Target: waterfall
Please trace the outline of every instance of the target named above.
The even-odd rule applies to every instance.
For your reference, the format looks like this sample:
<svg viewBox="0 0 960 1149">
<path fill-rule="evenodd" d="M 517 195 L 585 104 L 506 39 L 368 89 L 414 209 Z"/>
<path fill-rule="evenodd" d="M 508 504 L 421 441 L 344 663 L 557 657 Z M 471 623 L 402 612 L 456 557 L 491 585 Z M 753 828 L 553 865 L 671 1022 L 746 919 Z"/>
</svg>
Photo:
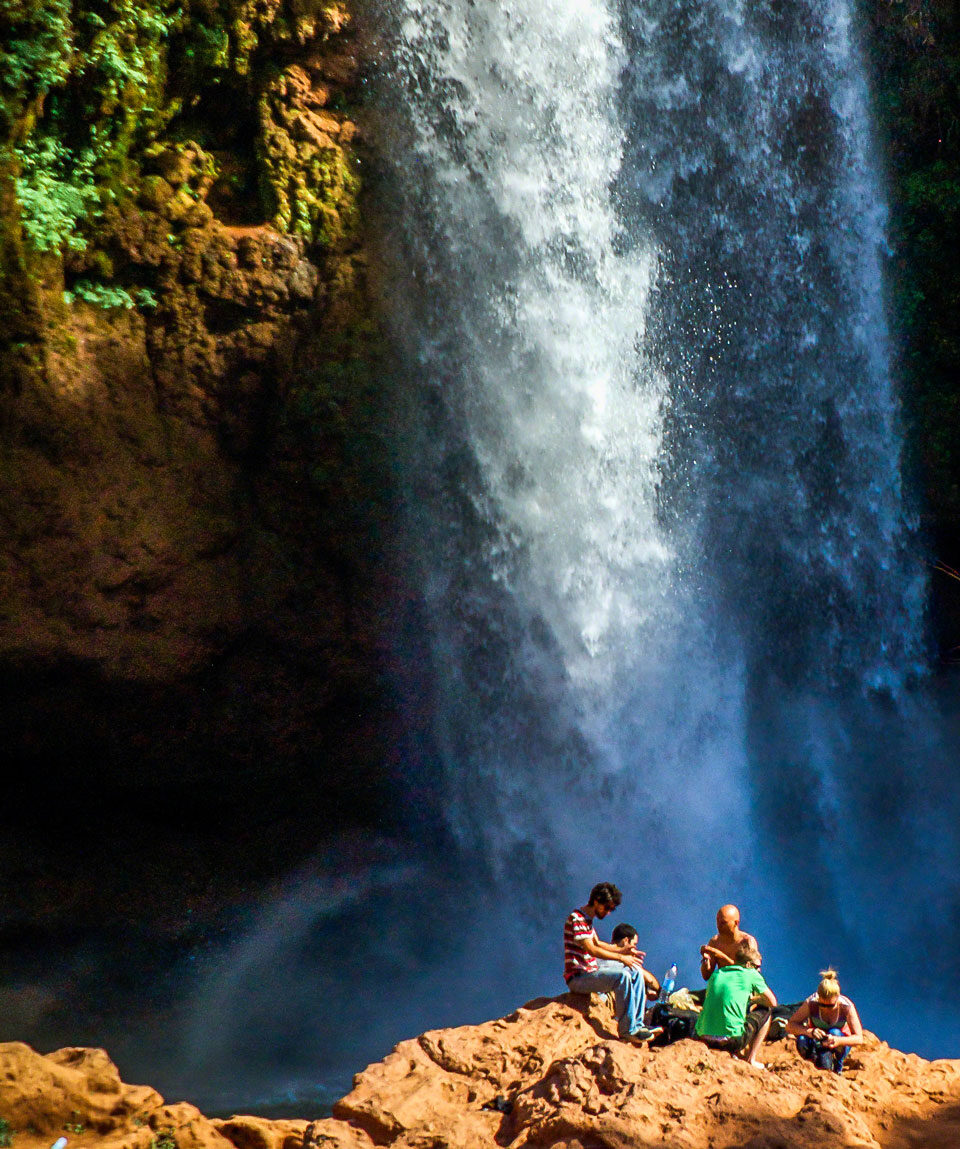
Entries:
<svg viewBox="0 0 960 1149">
<path fill-rule="evenodd" d="M 658 238 L 664 256 L 656 338 L 661 358 L 670 358 L 675 408 L 674 466 L 690 489 L 676 496 L 684 514 L 699 513 L 703 547 L 720 564 L 721 604 L 749 645 L 765 647 L 790 677 L 806 677 L 815 666 L 828 677 L 895 691 L 918 662 L 921 584 L 905 562 L 897 409 L 890 378 L 890 349 L 883 304 L 884 209 L 872 155 L 867 93 L 848 3 L 633 5 L 627 15 L 632 56 L 625 84 L 629 150 L 619 181 L 627 215 Z"/>
<path fill-rule="evenodd" d="M 889 827 L 919 842 L 923 786 L 911 774 L 904 720 L 923 661 L 923 581 L 901 479 L 901 433 L 884 302 L 885 215 L 852 0 L 514 0 L 396 0 L 379 13 L 380 53 L 374 135 L 379 149 L 386 307 L 408 380 L 402 428 L 419 586 L 430 631 L 434 747 L 440 763 L 439 803 L 462 850 L 496 880 L 525 875 L 557 897 L 581 898 L 595 878 L 619 875 L 655 921 L 653 937 L 703 941 L 715 905 L 736 893 L 767 918 L 768 950 L 791 971 L 829 960 L 816 933 L 793 946 L 788 936 L 818 904 L 820 928 L 853 963 L 870 950 L 869 907 L 881 884 L 904 893 L 913 877 L 886 847 Z"/>
<path fill-rule="evenodd" d="M 560 988 L 560 922 L 598 880 L 616 880 L 654 968 L 677 962 L 682 983 L 699 985 L 697 946 L 711 934 L 716 906 L 733 899 L 764 950 L 764 973 L 784 1001 L 812 992 L 819 968 L 836 964 L 868 1027 L 909 1049 L 942 1055 L 957 1033 L 942 1002 L 952 982 L 952 942 L 930 953 L 930 933 L 960 919 L 952 762 L 923 676 L 923 580 L 901 475 L 901 432 L 884 304 L 885 214 L 851 0 L 382 0 L 366 13 L 374 57 L 363 128 L 371 147 L 368 219 L 380 238 L 373 269 L 398 362 L 383 398 L 407 507 L 396 658 L 416 753 L 398 771 L 410 828 L 406 839 L 338 849 L 290 888 L 201 984 L 190 1054 L 233 1070 L 228 1047 L 277 1071 L 343 1076 L 417 1030 L 492 1016 Z M 209 1027 L 210 1003 L 243 1002 L 230 1026 Z M 342 898 L 328 895 L 346 856 L 356 858 Z M 902 1010 L 904 967 L 922 999 Z"/>
<path fill-rule="evenodd" d="M 435 730 L 454 829 L 497 870 L 536 851 L 548 871 L 581 855 L 584 872 L 615 855 L 620 843 L 604 829 L 609 812 L 588 797 L 600 784 L 633 810 L 621 832 L 636 832 L 659 817 L 656 798 L 686 743 L 686 776 L 712 788 L 718 801 L 690 829 L 712 824 L 736 806 L 719 798 L 739 785 L 728 759 L 720 766 L 713 732 L 704 747 L 670 729 L 678 720 L 715 727 L 740 687 L 727 667 L 701 666 L 694 682 L 684 664 L 700 643 L 681 570 L 688 544 L 661 511 L 664 421 L 671 402 L 667 374 L 645 350 L 662 255 L 652 231 L 633 228 L 618 210 L 614 187 L 623 164 L 625 137 L 619 102 L 627 58 L 618 14 L 604 4 L 548 0 L 524 7 L 413 3 L 400 6 L 390 56 L 395 97 L 381 102 L 403 111 L 403 120 L 380 118 L 380 132 L 403 163 L 392 174 L 396 201 L 388 246 L 405 256 L 391 296 L 396 331 L 417 384 L 410 421 L 417 476 L 412 480 L 427 566 L 424 578 L 441 696 Z M 586 823 L 596 847 L 582 850 Z M 579 807 L 580 826 L 563 811 Z"/>
</svg>

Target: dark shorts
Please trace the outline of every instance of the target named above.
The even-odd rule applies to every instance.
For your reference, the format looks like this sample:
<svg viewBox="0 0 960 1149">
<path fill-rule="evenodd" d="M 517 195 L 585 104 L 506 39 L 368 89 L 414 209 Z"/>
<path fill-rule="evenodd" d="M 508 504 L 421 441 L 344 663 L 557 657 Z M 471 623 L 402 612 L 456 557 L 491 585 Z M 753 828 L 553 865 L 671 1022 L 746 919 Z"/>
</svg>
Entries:
<svg viewBox="0 0 960 1149">
<path fill-rule="evenodd" d="M 744 1039 L 745 1035 L 741 1034 L 740 1036 L 728 1037 L 697 1035 L 697 1040 L 711 1048 L 715 1049 L 728 1051 L 732 1053 L 739 1053 L 744 1044 Z"/>
<path fill-rule="evenodd" d="M 694 1035 L 699 1040 L 712 1048 L 728 1050 L 733 1053 L 738 1054 L 752 1042 L 757 1032 L 769 1018 L 772 1012 L 769 1008 L 761 1006 L 749 1010 L 745 1019 L 743 1032 L 739 1036 L 719 1037 Z"/>
</svg>

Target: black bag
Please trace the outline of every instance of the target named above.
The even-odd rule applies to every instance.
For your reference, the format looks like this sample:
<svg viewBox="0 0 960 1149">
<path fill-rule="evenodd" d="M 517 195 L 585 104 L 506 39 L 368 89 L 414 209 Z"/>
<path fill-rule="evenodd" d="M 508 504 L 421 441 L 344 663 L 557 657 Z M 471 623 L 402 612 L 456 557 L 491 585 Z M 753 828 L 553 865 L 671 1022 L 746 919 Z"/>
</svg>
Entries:
<svg viewBox="0 0 960 1149">
<path fill-rule="evenodd" d="M 650 1010 L 650 1026 L 663 1028 L 663 1033 L 655 1038 L 650 1044 L 654 1046 L 663 1046 L 693 1035 L 698 1012 L 694 1010 L 678 1009 L 665 1002 L 657 1002 Z"/>
</svg>

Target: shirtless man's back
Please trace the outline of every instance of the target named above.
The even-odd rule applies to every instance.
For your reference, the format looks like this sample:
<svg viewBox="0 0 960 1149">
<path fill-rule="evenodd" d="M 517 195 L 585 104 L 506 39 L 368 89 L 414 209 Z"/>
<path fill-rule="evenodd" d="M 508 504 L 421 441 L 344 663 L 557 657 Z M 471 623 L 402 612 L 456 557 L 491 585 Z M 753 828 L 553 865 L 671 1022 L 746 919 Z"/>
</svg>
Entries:
<svg viewBox="0 0 960 1149">
<path fill-rule="evenodd" d="M 736 906 L 729 904 L 721 907 L 717 914 L 717 933 L 701 949 L 701 975 L 707 981 L 717 966 L 734 964 L 738 947 L 744 942 L 750 942 L 755 949 L 759 949 L 755 937 L 739 929 L 740 913 Z"/>
</svg>

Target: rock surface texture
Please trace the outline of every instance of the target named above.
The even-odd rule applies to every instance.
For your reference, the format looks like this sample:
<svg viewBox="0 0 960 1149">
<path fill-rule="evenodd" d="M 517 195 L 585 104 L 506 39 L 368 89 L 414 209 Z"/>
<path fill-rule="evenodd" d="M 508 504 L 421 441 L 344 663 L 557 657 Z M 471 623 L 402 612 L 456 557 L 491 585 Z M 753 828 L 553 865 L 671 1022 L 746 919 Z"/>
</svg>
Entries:
<svg viewBox="0 0 960 1149">
<path fill-rule="evenodd" d="M 114 130 L 129 103 L 130 131 L 97 154 L 98 179 L 74 188 L 64 173 L 74 158 L 60 121 L 96 102 L 83 85 L 99 74 L 99 39 L 32 78 L 47 101 L 17 109 L 1 176 L 17 189 L 2 218 L 9 241 L 0 296 L 18 325 L 3 358 L 0 439 L 0 665 L 72 664 L 111 681 L 171 682 L 202 669 L 291 598 L 289 540 L 302 532 L 296 488 L 335 446 L 330 378 L 363 353 L 356 336 L 368 319 L 363 246 L 358 228 L 359 138 L 350 111 L 358 52 L 347 11 L 333 4 L 233 3 L 220 13 L 200 6 L 176 20 L 118 10 L 114 24 L 78 11 L 60 32 L 75 39 L 83 22 L 100 21 L 103 43 L 136 41 L 141 71 L 116 93 L 94 140 Z M 71 189 L 86 210 L 54 211 Z M 327 585 L 318 616 L 328 618 L 337 592 Z M 149 107 L 139 107 L 147 80 L 154 88 Z M 12 31 L 25 36 L 32 28 L 25 15 Z M 304 422 L 320 442 L 300 442 Z"/>
<path fill-rule="evenodd" d="M 0 1045 L 0 1111 L 13 1129 L 16 1149 L 40 1149 L 66 1130 L 71 1145 L 95 1144 L 123 1149 L 229 1147 L 250 1149 L 368 1149 L 376 1145 L 405 1149 L 474 1149 L 530 1145 L 569 1149 L 805 1149 L 955 1149 L 960 1143 L 960 1061 L 929 1061 L 894 1050 L 873 1036 L 850 1056 L 843 1078 L 816 1069 L 798 1057 L 790 1040 L 766 1046 L 767 1067 L 760 1070 L 689 1040 L 660 1049 L 634 1048 L 616 1039 L 607 1002 L 566 996 L 532 1001 L 508 1017 L 479 1025 L 431 1032 L 400 1044 L 383 1060 L 356 1076 L 353 1090 L 335 1106 L 333 1117 L 318 1121 L 270 1121 L 250 1117 L 210 1120 L 189 1104 L 169 1105 L 150 1087 L 124 1085 L 103 1050 L 63 1049 L 44 1057 L 23 1044 Z"/>
<path fill-rule="evenodd" d="M 12 919 L 52 936 L 79 923 L 59 909 L 76 901 L 86 863 L 61 874 L 51 842 L 77 826 L 125 860 L 92 865 L 114 888 L 81 916 L 84 931 L 110 931 L 128 857 L 141 860 L 143 898 L 161 908 L 171 900 L 168 872 L 198 874 L 198 889 L 219 886 L 209 901 L 225 903 L 234 884 L 255 889 L 294 868 L 333 827 L 375 824 L 383 804 L 385 767 L 399 742 L 385 636 L 400 598 L 387 558 L 395 516 L 384 425 L 390 407 L 360 202 L 365 147 L 359 126 L 362 38 L 346 5 L 332 0 L 195 0 L 172 8 L 161 0 L 61 3 L 23 0 L 0 16 L 0 382 L 0 703 L 5 715 L 5 751 L 16 775 L 12 855 L 33 859 L 13 895 Z M 38 846 L 31 810 L 47 823 Z M 285 842 L 278 862 L 270 836 Z"/>
</svg>

